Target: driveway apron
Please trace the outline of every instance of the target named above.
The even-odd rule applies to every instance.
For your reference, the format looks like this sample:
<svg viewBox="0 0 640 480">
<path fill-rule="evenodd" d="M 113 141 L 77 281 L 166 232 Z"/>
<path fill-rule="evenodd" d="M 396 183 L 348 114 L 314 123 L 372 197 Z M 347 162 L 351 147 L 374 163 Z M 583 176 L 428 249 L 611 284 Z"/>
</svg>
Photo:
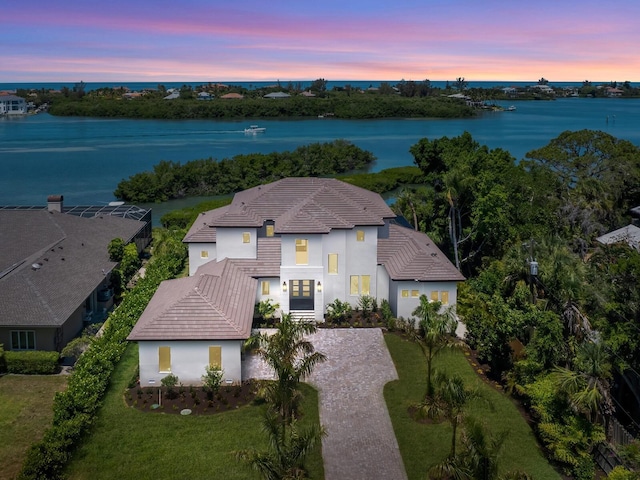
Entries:
<svg viewBox="0 0 640 480">
<path fill-rule="evenodd" d="M 407 478 L 397 442 L 383 396 L 383 387 L 387 382 L 397 379 L 397 373 L 383 338 L 382 332 L 378 329 L 321 329 L 309 337 L 316 350 L 325 354 L 328 360 L 317 365 L 308 381 L 318 389 L 319 399 L 320 421 L 327 433 L 322 442 L 325 476 L 325 480 L 369 480 L 373 479 L 402 480 Z M 273 374 L 255 358 L 248 358 L 246 368 L 247 378 L 273 378 Z"/>
</svg>

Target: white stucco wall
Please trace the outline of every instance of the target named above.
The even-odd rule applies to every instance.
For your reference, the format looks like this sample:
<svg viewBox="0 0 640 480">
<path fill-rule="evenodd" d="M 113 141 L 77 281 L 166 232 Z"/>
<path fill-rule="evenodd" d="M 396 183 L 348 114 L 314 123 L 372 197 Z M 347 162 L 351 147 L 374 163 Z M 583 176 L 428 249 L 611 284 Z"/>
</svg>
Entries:
<svg viewBox="0 0 640 480">
<path fill-rule="evenodd" d="M 189 267 L 189 275 L 193 276 L 198 268 L 202 265 L 210 261 L 216 261 L 217 255 L 217 250 L 216 243 L 191 243 L 188 245 Z M 207 252 L 208 257 L 204 258 L 202 257 L 202 252 Z"/>
<path fill-rule="evenodd" d="M 217 257 L 219 261 L 225 258 L 244 258 L 255 259 L 257 256 L 257 228 L 225 228 L 217 227 L 216 231 L 217 251 Z M 249 233 L 250 236 L 248 244 L 243 242 L 243 233 Z"/>
<path fill-rule="evenodd" d="M 143 387 L 150 386 L 161 386 L 161 380 L 170 372 L 159 372 L 159 358 L 158 347 L 167 346 L 171 348 L 171 373 L 178 376 L 180 382 L 185 385 L 202 385 L 201 378 L 209 361 L 209 346 L 221 346 L 222 358 L 223 380 L 241 381 L 241 352 L 242 340 L 212 341 L 139 341 L 139 350 L 140 384 Z"/>
<path fill-rule="evenodd" d="M 443 305 L 443 309 L 456 304 L 457 300 L 457 282 L 425 282 L 403 281 L 391 281 L 390 288 L 390 303 L 397 317 L 403 317 L 406 319 L 412 317 L 412 313 L 419 304 L 419 296 L 425 294 L 430 300 L 432 291 L 440 292 L 444 291 L 448 292 L 449 299 L 448 304 Z M 409 297 L 402 297 L 402 290 L 408 290 Z M 418 290 L 418 296 L 412 296 L 412 290 Z"/>
</svg>

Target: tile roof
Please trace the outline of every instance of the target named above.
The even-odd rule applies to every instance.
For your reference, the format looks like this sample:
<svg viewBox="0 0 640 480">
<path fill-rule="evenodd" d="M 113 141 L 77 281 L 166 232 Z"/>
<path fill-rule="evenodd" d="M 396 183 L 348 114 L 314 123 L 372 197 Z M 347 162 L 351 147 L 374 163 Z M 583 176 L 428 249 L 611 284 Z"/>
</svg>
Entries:
<svg viewBox="0 0 640 480">
<path fill-rule="evenodd" d="M 200 267 L 194 276 L 166 281 L 162 283 L 138 321 L 128 338 L 133 341 L 148 340 L 212 340 L 247 339 L 250 335 L 257 285 L 257 280 L 251 277 L 233 260 L 226 259 L 219 262 L 212 261 Z"/>
<path fill-rule="evenodd" d="M 131 239 L 145 226 L 144 222 L 107 215 L 88 218 L 43 210 L 0 210 L 0 326 L 61 326 L 81 306 L 86 299 L 104 280 L 105 275 L 117 265 L 109 260 L 107 250 L 108 243 L 115 237 L 120 237 L 127 241 Z"/>
<path fill-rule="evenodd" d="M 378 263 L 384 265 L 392 280 L 443 281 L 462 281 L 466 279 L 438 248 L 426 234 L 395 224 L 391 224 L 389 230 L 389 238 L 379 238 L 378 243 Z"/>
<path fill-rule="evenodd" d="M 186 242 L 215 241 L 215 233 L 211 231 L 211 227 L 262 227 L 266 220 L 273 220 L 275 225 L 275 233 L 327 233 L 333 229 L 348 229 L 360 225 L 384 225 L 384 219 L 396 216 L 379 194 L 334 179 L 307 177 L 304 178 L 287 178 L 268 184 L 259 186 L 237 193 L 229 206 L 207 212 L 204 217 L 198 217 L 185 238 Z"/>
</svg>

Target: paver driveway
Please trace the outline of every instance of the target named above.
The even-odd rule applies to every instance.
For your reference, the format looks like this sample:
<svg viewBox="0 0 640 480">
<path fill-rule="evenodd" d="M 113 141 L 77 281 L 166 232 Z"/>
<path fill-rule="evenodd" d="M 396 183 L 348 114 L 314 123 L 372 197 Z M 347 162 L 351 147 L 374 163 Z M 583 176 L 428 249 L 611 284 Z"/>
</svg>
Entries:
<svg viewBox="0 0 640 480">
<path fill-rule="evenodd" d="M 382 392 L 385 383 L 398 378 L 396 371 L 379 329 L 321 329 L 309 337 L 316 349 L 327 356 L 327 361 L 317 365 L 309 380 L 319 391 L 320 421 L 328 432 L 322 443 L 325 474 L 325 480 L 369 480 L 373 479 L 402 480 L 407 478 Z M 257 357 L 248 357 L 244 366 L 243 378 L 273 378 L 272 373 Z"/>
</svg>

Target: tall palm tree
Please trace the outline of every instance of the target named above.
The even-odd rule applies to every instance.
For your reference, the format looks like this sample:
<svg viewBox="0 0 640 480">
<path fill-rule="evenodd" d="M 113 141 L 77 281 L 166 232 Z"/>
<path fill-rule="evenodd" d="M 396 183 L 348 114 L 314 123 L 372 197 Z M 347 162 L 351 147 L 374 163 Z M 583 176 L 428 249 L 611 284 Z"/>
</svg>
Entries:
<svg viewBox="0 0 640 480">
<path fill-rule="evenodd" d="M 281 320 L 276 326 L 276 332 L 272 334 L 261 333 L 249 338 L 245 344 L 245 348 L 255 348 L 257 353 L 275 371 L 276 381 L 268 384 L 265 389 L 267 400 L 282 419 L 284 428 L 291 423 L 297 412 L 301 397 L 298 386 L 300 382 L 310 374 L 315 366 L 326 359 L 325 355 L 316 351 L 312 343 L 303 337 L 316 332 L 317 328 L 313 323 L 294 321 L 290 314 L 283 314 Z"/>
<path fill-rule="evenodd" d="M 433 360 L 440 351 L 446 348 L 464 348 L 464 343 L 456 338 L 454 333 L 457 321 L 451 308 L 441 313 L 442 304 L 437 301 L 430 302 L 426 295 L 421 295 L 419 299 L 420 304 L 411 314 L 419 319 L 419 329 L 412 331 L 413 338 L 421 348 L 427 363 L 427 388 L 426 397 L 431 397 L 433 394 L 433 384 L 432 380 L 433 372 Z"/>
<path fill-rule="evenodd" d="M 477 390 L 469 388 L 465 385 L 461 376 L 455 375 L 450 377 L 441 372 L 437 372 L 434 377 L 435 390 L 433 396 L 426 399 L 423 403 L 419 405 L 419 414 L 434 419 L 438 419 L 443 417 L 452 425 L 452 433 L 450 457 L 455 457 L 456 453 L 456 449 L 457 431 L 459 426 L 465 418 L 466 414 L 466 408 L 473 399 L 481 398 Z"/>
<path fill-rule="evenodd" d="M 300 428 L 296 420 L 292 419 L 288 433 L 284 438 L 281 434 L 281 420 L 274 412 L 266 410 L 262 428 L 269 438 L 269 445 L 267 451 L 245 450 L 235 452 L 236 458 L 247 463 L 252 469 L 260 473 L 265 480 L 283 480 L 304 479 L 308 478 L 307 472 L 304 465 L 305 459 L 325 434 L 324 430 L 316 424 L 304 429 Z"/>
</svg>

